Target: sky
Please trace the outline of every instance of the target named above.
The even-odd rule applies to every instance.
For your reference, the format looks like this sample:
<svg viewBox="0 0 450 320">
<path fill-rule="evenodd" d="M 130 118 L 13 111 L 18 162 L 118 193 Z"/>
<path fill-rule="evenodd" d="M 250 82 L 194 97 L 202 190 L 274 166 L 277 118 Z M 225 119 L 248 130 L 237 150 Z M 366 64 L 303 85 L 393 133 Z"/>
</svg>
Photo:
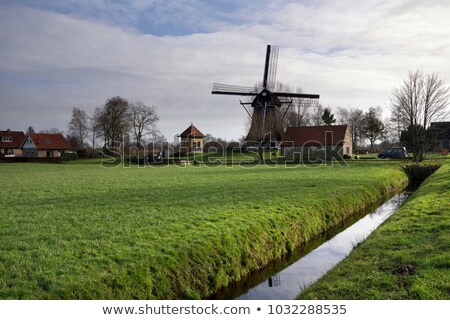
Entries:
<svg viewBox="0 0 450 320">
<path fill-rule="evenodd" d="M 83 109 L 89 116 L 110 97 L 121 96 L 132 102 L 140 101 L 155 106 L 160 117 L 158 127 L 169 141 L 192 123 L 203 133 L 227 139 L 237 139 L 245 135 L 246 112 L 240 105 L 238 96 L 211 95 L 212 82 L 251 86 L 262 79 L 267 44 L 279 45 L 277 80 L 302 89 L 304 93 L 320 94 L 320 104 L 332 107 L 356 107 L 366 110 L 372 106 L 382 106 L 387 117 L 391 92 L 407 77 L 408 71 L 439 72 L 440 77 L 450 84 L 450 1 L 434 0 L 347 0 L 290 1 L 274 0 L 127 0 L 123 1 L 113 0 L 0 0 L 0 129 L 24 130 L 31 125 L 37 130 L 56 128 L 66 132 L 74 106 Z"/>
</svg>

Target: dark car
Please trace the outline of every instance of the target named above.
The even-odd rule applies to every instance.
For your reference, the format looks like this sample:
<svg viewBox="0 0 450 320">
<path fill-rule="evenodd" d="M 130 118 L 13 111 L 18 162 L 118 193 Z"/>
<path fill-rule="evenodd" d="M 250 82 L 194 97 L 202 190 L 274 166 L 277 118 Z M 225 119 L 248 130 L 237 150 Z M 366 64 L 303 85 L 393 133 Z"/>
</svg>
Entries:
<svg viewBox="0 0 450 320">
<path fill-rule="evenodd" d="M 394 147 L 396 148 L 391 148 L 382 152 L 378 154 L 378 158 L 385 159 L 403 159 L 408 158 L 408 155 L 406 151 L 406 148 L 402 147 Z"/>
</svg>

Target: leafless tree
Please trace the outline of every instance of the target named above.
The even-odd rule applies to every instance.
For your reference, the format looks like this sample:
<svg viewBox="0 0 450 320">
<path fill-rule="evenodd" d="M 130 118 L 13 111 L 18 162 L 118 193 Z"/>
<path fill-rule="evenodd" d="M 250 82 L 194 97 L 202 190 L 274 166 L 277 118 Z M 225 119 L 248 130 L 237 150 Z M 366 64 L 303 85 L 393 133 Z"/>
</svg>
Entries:
<svg viewBox="0 0 450 320">
<path fill-rule="evenodd" d="M 311 115 L 311 124 L 314 126 L 319 126 L 323 125 L 322 117 L 324 110 L 324 109 L 323 105 L 319 103 L 317 107 L 312 110 Z"/>
<path fill-rule="evenodd" d="M 94 116 L 96 126 L 101 132 L 104 138 L 105 145 L 112 146 L 117 142 L 122 141 L 124 133 L 128 132 L 130 126 L 128 116 L 129 104 L 127 100 L 119 96 L 108 98 L 104 105 L 96 109 Z"/>
<path fill-rule="evenodd" d="M 63 134 L 63 131 L 57 128 L 54 127 L 49 129 L 47 128 L 46 128 L 42 130 L 39 131 L 39 133 L 50 134 Z"/>
<path fill-rule="evenodd" d="M 129 115 L 132 128 L 133 132 L 138 148 L 141 148 L 142 138 L 146 133 L 151 134 L 156 134 L 158 130 L 155 124 L 160 120 L 156 112 L 156 108 L 153 106 L 149 107 L 139 100 L 138 102 L 130 104 L 129 111 Z"/>
<path fill-rule="evenodd" d="M 410 137 L 409 137 L 413 155 L 413 160 L 419 162 L 424 159 L 426 146 L 426 131 L 432 121 L 440 121 L 448 115 L 447 109 L 450 99 L 450 93 L 449 89 L 439 77 L 437 73 L 424 75 L 420 70 L 413 72 L 409 72 L 407 78 L 400 87 L 393 90 L 391 97 L 391 111 L 399 117 L 402 117 L 408 121 L 408 125 Z"/>
<path fill-rule="evenodd" d="M 314 108 L 310 103 L 310 101 L 306 101 L 302 99 L 293 99 L 291 105 L 286 105 L 281 108 L 285 108 L 282 110 L 283 114 L 286 113 L 283 122 L 284 128 L 291 127 L 298 127 L 307 126 L 311 125 L 312 118 L 311 114 Z M 297 87 L 294 93 L 302 93 L 301 87 Z M 288 111 L 284 110 L 289 107 Z M 291 92 L 286 90 L 285 90 L 285 92 Z"/>
<path fill-rule="evenodd" d="M 105 134 L 104 134 L 107 130 L 107 126 L 104 113 L 103 111 L 103 107 L 97 107 L 94 111 L 94 112 L 91 118 L 91 131 L 93 142 L 92 141 L 94 150 L 95 149 L 94 144 L 95 146 L 95 140 L 98 138 L 102 137 L 104 141 L 104 145 L 105 144 L 107 139 Z"/>
<path fill-rule="evenodd" d="M 338 122 L 341 124 L 348 124 L 352 142 L 353 150 L 357 150 L 357 148 L 363 137 L 363 131 L 362 127 L 363 125 L 364 113 L 361 109 L 357 108 L 338 108 L 337 112 L 338 116 Z"/>
<path fill-rule="evenodd" d="M 69 124 L 69 134 L 76 137 L 78 139 L 79 143 L 78 149 L 80 150 L 84 148 L 84 141 L 88 133 L 88 117 L 85 111 L 80 109 L 76 107 L 74 107 L 72 111 L 72 116 L 71 120 Z"/>
<path fill-rule="evenodd" d="M 398 109 L 391 109 L 391 112 L 389 120 L 389 127 L 391 131 L 393 134 L 392 140 L 396 142 L 399 142 L 401 137 L 401 133 L 407 129 L 409 125 L 409 121 L 402 112 Z"/>
</svg>

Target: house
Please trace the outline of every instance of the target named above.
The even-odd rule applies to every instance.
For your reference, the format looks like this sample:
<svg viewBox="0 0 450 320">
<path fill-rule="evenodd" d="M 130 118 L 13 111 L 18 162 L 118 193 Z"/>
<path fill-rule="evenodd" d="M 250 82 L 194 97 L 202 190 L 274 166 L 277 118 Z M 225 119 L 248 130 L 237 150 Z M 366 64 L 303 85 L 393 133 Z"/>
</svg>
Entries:
<svg viewBox="0 0 450 320">
<path fill-rule="evenodd" d="M 0 131 L 0 156 L 10 157 L 14 157 L 22 154 L 21 145 L 26 135 L 21 131 L 13 131 L 9 130 L 4 131 Z"/>
<path fill-rule="evenodd" d="M 435 136 L 437 141 L 437 149 L 442 150 L 450 150 L 450 122 L 434 122 L 430 124 L 430 128 Z"/>
<path fill-rule="evenodd" d="M 287 128 L 282 141 L 280 145 L 282 150 L 282 153 L 286 158 L 307 160 L 310 161 L 338 159 L 349 157 L 352 155 L 352 143 L 348 125 L 337 125 L 335 126 L 322 126 L 300 127 L 291 127 Z"/>
<path fill-rule="evenodd" d="M 204 140 L 204 134 L 202 133 L 191 123 L 191 125 L 184 131 L 179 135 L 180 139 L 180 145 L 182 149 L 187 151 L 187 153 L 198 152 L 203 152 Z"/>
<path fill-rule="evenodd" d="M 59 157 L 69 149 L 69 145 L 65 138 L 64 138 L 62 134 L 51 134 L 31 133 L 26 136 L 21 145 L 22 153 L 24 157 L 37 157 L 41 158 L 46 157 Z"/>
</svg>

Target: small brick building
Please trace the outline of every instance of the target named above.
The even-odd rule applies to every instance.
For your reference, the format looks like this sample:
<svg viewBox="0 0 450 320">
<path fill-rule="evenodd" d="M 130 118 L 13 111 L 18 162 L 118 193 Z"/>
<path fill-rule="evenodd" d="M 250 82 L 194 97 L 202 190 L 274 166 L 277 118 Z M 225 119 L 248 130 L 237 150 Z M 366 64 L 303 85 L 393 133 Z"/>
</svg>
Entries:
<svg viewBox="0 0 450 320">
<path fill-rule="evenodd" d="M 182 149 L 187 150 L 188 153 L 194 153 L 203 152 L 204 140 L 204 134 L 202 133 L 191 123 L 191 125 L 179 135 L 180 139 L 180 145 Z"/>
</svg>

